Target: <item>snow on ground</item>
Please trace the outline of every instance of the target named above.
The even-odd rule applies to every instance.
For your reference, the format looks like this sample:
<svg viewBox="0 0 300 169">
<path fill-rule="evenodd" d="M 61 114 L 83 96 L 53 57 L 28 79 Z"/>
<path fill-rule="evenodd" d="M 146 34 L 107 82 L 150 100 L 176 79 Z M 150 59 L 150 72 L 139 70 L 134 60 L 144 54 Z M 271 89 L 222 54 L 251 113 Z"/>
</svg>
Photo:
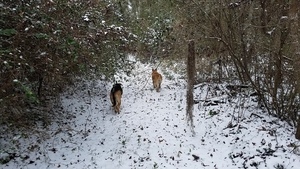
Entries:
<svg viewBox="0 0 300 169">
<path fill-rule="evenodd" d="M 34 132 L 23 139 L 22 135 L 16 135 L 10 140 L 1 139 L 1 148 L 9 148 L 10 152 L 2 152 L 1 157 L 10 154 L 15 150 L 14 158 L 0 168 L 15 169 L 19 168 L 26 169 L 45 169 L 49 168 L 76 169 L 132 169 L 137 168 L 150 169 L 155 168 L 224 169 L 247 168 L 272 169 L 270 168 L 298 169 L 300 165 L 300 156 L 295 155 L 291 143 L 300 144 L 294 138 L 294 129 L 275 118 L 267 115 L 257 108 L 255 97 L 243 96 L 243 92 L 236 97 L 229 96 L 225 84 L 200 84 L 195 87 L 194 126 L 195 136 L 191 131 L 191 127 L 187 125 L 185 114 L 186 104 L 185 100 L 186 82 L 181 76 L 161 66 L 158 70 L 163 74 L 162 90 L 158 92 L 152 89 L 151 72 L 151 66 L 137 62 L 131 75 L 127 76 L 124 72 L 116 75 L 116 79 L 123 84 L 123 95 L 120 115 L 116 115 L 113 111 L 108 95 L 112 84 L 101 80 L 83 81 L 61 95 L 62 110 L 61 118 L 66 120 L 51 124 L 49 130 L 38 133 Z M 19 146 L 10 147 L 12 142 L 17 142 Z"/>
</svg>

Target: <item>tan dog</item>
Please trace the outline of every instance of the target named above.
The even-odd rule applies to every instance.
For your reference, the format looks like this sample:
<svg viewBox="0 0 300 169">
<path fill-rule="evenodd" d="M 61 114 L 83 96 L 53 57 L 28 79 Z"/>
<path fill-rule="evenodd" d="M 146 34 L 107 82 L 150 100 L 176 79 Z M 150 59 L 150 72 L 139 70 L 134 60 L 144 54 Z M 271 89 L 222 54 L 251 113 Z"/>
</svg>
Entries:
<svg viewBox="0 0 300 169">
<path fill-rule="evenodd" d="M 123 92 L 122 88 L 120 83 L 116 83 L 112 86 L 114 87 L 111 89 L 110 95 L 110 99 L 112 103 L 112 107 L 114 107 L 115 112 L 119 114 L 120 113 L 121 99 Z"/>
<path fill-rule="evenodd" d="M 152 69 L 152 78 L 154 90 L 155 88 L 157 92 L 159 92 L 161 88 L 162 79 L 162 75 L 157 72 L 157 69 Z"/>
</svg>

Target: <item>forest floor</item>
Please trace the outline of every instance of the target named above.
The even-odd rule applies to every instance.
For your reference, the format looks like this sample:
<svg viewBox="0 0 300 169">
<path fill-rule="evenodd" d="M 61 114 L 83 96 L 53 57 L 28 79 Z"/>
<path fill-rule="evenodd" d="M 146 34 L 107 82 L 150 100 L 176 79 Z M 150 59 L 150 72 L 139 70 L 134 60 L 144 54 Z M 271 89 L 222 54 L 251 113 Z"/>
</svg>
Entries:
<svg viewBox="0 0 300 169">
<path fill-rule="evenodd" d="M 49 168 L 76 169 L 131 169 L 138 168 L 149 169 L 153 168 L 226 169 L 250 168 L 269 169 L 298 169 L 300 165 L 300 152 L 299 148 L 300 142 L 295 139 L 295 129 L 286 123 L 274 117 L 270 116 L 259 108 L 256 97 L 251 95 L 251 89 L 239 90 L 233 95 L 230 87 L 226 84 L 201 83 L 194 87 L 194 124 L 193 133 L 191 126 L 187 125 L 186 112 L 186 80 L 183 75 L 176 74 L 170 69 L 161 66 L 157 70 L 163 74 L 162 88 L 160 92 L 153 90 L 151 76 L 151 65 L 136 61 L 135 67 L 130 75 L 120 72 L 116 77 L 117 81 L 123 84 L 123 95 L 120 115 L 114 113 L 108 95 L 113 83 L 100 80 L 83 80 L 71 87 L 60 96 L 60 106 L 55 105 L 55 109 L 61 117 L 46 128 L 41 128 L 28 133 L 10 133 L 1 137 L 0 168 L 11 169 L 45 169 Z"/>
</svg>

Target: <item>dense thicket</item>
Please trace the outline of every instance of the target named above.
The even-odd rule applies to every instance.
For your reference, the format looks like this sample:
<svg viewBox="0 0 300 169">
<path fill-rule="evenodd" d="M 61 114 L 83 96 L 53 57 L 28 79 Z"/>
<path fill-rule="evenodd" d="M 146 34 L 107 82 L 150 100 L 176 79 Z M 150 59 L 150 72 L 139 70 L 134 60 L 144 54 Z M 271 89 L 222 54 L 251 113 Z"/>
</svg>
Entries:
<svg viewBox="0 0 300 169">
<path fill-rule="evenodd" d="M 232 0 L 202 0 L 196 1 L 190 0 L 176 7 L 175 13 L 177 24 L 173 33 L 178 37 L 182 39 L 176 44 L 185 47 L 191 39 L 195 40 L 198 56 L 198 61 L 199 81 L 215 80 L 241 84 L 250 86 L 255 90 L 261 105 L 269 113 L 287 121 L 296 126 L 299 118 L 300 103 L 299 96 L 299 38 L 300 8 L 299 1 L 293 0 L 276 0 L 272 1 L 266 0 L 259 0 L 255 1 L 249 0 L 236 1 Z M 298 131 L 300 126 L 298 122 Z"/>
<path fill-rule="evenodd" d="M 1 67 L 0 74 L 0 107 L 1 123 L 9 124 L 16 122 L 24 122 L 31 118 L 33 122 L 38 118 L 47 113 L 47 109 L 39 111 L 34 108 L 44 106 L 48 96 L 53 96 L 60 92 L 71 83 L 75 76 L 86 74 L 87 76 L 96 73 L 101 77 L 110 78 L 119 67 L 126 67 L 127 63 L 124 59 L 126 52 L 132 50 L 131 45 L 136 39 L 124 25 L 126 21 L 120 13 L 118 6 L 104 1 L 87 1 L 83 0 L 77 1 L 64 0 L 56 1 L 40 1 L 34 0 L 22 1 L 6 0 L 1 2 L 0 37 L 1 44 L 0 57 L 0 63 Z"/>
</svg>

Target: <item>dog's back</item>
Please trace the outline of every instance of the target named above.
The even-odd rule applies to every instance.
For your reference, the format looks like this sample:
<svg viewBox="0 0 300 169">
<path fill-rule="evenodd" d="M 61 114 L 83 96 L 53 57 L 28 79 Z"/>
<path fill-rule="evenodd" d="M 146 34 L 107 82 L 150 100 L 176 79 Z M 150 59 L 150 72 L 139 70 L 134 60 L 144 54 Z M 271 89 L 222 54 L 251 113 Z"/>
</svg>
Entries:
<svg viewBox="0 0 300 169">
<path fill-rule="evenodd" d="M 114 83 L 112 90 L 111 88 L 110 97 L 112 103 L 112 107 L 114 107 L 116 113 L 120 113 L 121 99 L 123 92 L 123 90 L 120 83 L 116 83 L 115 85 Z"/>
<path fill-rule="evenodd" d="M 154 90 L 155 88 L 158 93 L 161 87 L 162 79 L 162 75 L 157 72 L 157 69 L 152 69 L 152 78 Z"/>
</svg>

